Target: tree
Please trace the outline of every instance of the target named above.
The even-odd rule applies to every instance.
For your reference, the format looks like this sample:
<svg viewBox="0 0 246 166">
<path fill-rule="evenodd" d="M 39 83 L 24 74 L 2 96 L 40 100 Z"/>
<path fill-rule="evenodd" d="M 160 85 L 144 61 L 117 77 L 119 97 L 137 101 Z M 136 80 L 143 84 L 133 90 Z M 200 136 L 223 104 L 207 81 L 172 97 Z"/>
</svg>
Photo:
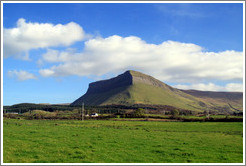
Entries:
<svg viewBox="0 0 246 166">
<path fill-rule="evenodd" d="M 177 117 L 179 115 L 179 111 L 176 109 L 172 110 L 171 113 L 172 117 Z"/>
<path fill-rule="evenodd" d="M 136 117 L 139 117 L 144 116 L 145 110 L 141 108 L 138 108 L 138 109 L 134 111 L 133 115 Z"/>
</svg>

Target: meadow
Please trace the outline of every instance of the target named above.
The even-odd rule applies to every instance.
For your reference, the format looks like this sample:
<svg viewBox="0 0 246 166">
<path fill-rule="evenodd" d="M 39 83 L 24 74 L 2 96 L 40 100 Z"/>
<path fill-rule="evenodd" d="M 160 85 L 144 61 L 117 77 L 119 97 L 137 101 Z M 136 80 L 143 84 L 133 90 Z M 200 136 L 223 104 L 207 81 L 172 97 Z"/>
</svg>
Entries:
<svg viewBox="0 0 246 166">
<path fill-rule="evenodd" d="M 243 163 L 243 122 L 169 122 L 147 121 L 124 121 L 102 120 L 88 120 L 84 121 L 74 120 L 37 120 L 9 119 L 5 118 L 3 121 L 3 162 L 6 163 Z"/>
</svg>

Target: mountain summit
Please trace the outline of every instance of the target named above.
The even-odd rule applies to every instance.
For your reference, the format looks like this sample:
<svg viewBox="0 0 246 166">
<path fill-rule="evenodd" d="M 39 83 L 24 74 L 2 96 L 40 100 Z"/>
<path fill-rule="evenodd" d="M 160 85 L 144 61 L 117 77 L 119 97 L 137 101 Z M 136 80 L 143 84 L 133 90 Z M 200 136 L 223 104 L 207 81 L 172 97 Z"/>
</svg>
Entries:
<svg viewBox="0 0 246 166">
<path fill-rule="evenodd" d="M 172 87 L 158 80 L 151 76 L 135 71 L 130 70 L 113 78 L 107 80 L 97 81 L 89 84 L 89 88 L 85 94 L 73 102 L 71 105 L 81 105 L 83 101 L 87 105 L 104 105 L 119 104 L 123 105 L 142 104 L 167 105 L 179 108 L 197 111 L 203 111 L 212 108 L 216 110 L 222 110 L 227 112 L 238 111 L 242 111 L 242 105 L 243 97 L 242 93 L 236 92 L 216 92 L 196 91 L 180 90 Z"/>
<path fill-rule="evenodd" d="M 71 104 L 74 105 L 79 105 L 83 101 L 87 105 L 96 105 L 119 104 L 134 104 L 138 103 L 153 104 L 162 104 L 156 101 L 149 99 L 151 94 L 153 98 L 153 93 L 149 93 L 149 90 L 157 89 L 161 90 L 170 91 L 174 91 L 175 89 L 156 79 L 148 75 L 132 70 L 129 70 L 115 77 L 107 80 L 97 81 L 89 84 L 89 87 L 85 95 L 84 95 Z M 158 97 L 155 93 L 154 97 Z"/>
</svg>

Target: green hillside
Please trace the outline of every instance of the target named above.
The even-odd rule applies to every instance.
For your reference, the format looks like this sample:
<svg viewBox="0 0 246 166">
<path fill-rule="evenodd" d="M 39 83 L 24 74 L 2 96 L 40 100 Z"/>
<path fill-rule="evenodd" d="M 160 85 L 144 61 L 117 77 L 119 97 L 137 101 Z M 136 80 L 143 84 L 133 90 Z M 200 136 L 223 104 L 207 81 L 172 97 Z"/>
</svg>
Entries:
<svg viewBox="0 0 246 166">
<path fill-rule="evenodd" d="M 102 105 L 119 104 L 152 104 L 171 105 L 179 108 L 200 111 L 205 108 L 198 105 L 199 101 L 198 101 L 193 97 L 189 95 L 185 94 L 177 90 L 173 91 L 169 90 L 166 90 L 160 87 L 157 87 L 146 84 L 141 83 L 137 83 L 130 86 L 124 90 L 112 96 L 102 103 L 100 104 Z"/>
<path fill-rule="evenodd" d="M 90 84 L 87 92 L 82 96 L 72 103 L 71 105 L 81 105 L 82 101 L 87 105 L 110 105 L 115 104 L 128 105 L 139 104 L 162 105 L 167 105 L 183 109 L 202 112 L 205 111 L 217 111 L 223 113 L 240 112 L 243 110 L 243 106 L 242 99 L 243 101 L 242 93 L 224 92 L 216 92 L 196 91 L 180 90 L 172 87 L 156 79 L 151 76 L 135 71 L 126 71 L 126 72 L 116 77 L 106 80 L 94 82 Z"/>
</svg>

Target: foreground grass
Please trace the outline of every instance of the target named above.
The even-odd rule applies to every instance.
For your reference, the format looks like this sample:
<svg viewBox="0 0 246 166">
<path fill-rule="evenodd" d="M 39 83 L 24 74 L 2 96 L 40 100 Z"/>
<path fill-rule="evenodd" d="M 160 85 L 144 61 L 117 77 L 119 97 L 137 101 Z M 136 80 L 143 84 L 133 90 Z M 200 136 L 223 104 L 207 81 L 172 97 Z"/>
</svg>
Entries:
<svg viewBox="0 0 246 166">
<path fill-rule="evenodd" d="M 86 121 L 82 122 L 73 120 L 69 121 L 47 120 L 26 120 L 4 119 L 3 132 L 3 162 L 6 163 L 185 163 L 189 162 L 198 163 L 243 163 L 243 123 L 239 122 L 207 122 L 203 123 L 197 122 L 173 122 L 123 121 Z"/>
</svg>

